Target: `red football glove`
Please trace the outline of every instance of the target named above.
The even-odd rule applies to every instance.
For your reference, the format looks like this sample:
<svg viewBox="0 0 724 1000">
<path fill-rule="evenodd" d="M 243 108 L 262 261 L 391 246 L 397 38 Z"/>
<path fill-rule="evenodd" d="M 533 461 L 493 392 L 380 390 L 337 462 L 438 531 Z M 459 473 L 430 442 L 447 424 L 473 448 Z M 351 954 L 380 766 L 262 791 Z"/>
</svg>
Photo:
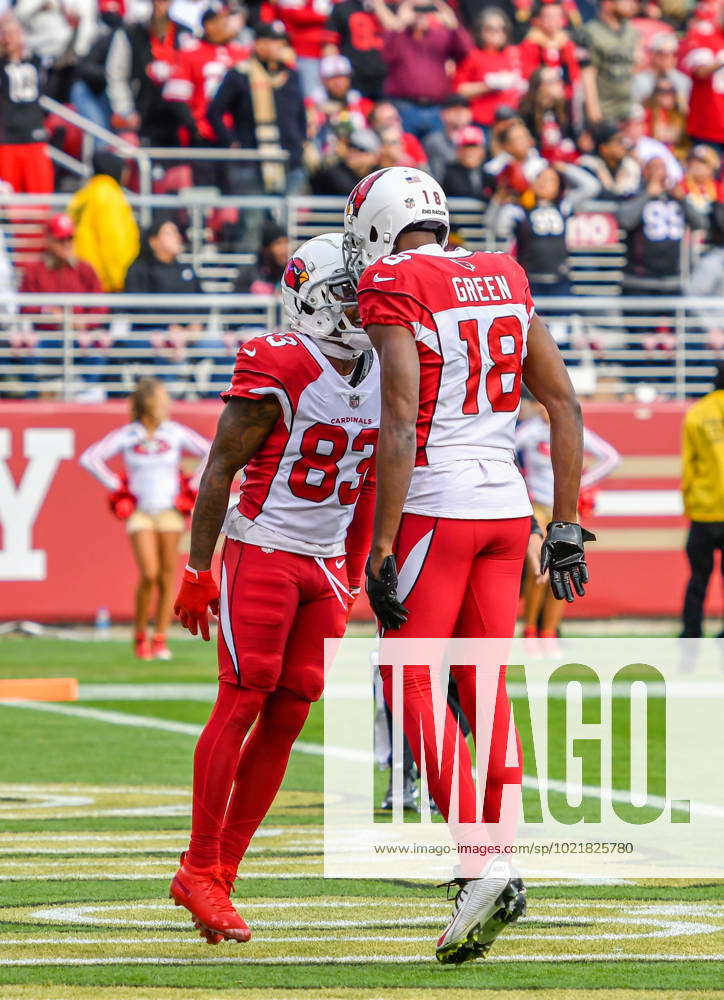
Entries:
<svg viewBox="0 0 724 1000">
<path fill-rule="evenodd" d="M 174 614 L 179 617 L 181 624 L 195 636 L 200 630 L 202 638 L 206 641 L 210 640 L 208 614 L 209 609 L 215 617 L 219 615 L 219 591 L 210 571 L 197 571 L 187 565 L 184 572 L 181 585 L 174 607 Z"/>
<path fill-rule="evenodd" d="M 191 478 L 187 475 L 181 472 L 180 479 L 180 487 L 179 492 L 174 502 L 175 509 L 185 515 L 189 515 L 193 510 L 198 493 L 198 491 L 191 486 Z"/>
<path fill-rule="evenodd" d="M 593 515 L 595 511 L 596 501 L 598 491 L 593 487 L 588 487 L 581 490 L 579 494 L 577 509 L 579 516 L 583 518 L 589 517 Z"/>
<path fill-rule="evenodd" d="M 135 496 L 129 492 L 127 481 L 124 477 L 120 488 L 109 495 L 108 501 L 111 512 L 120 520 L 127 520 L 135 510 L 137 501 Z"/>
</svg>

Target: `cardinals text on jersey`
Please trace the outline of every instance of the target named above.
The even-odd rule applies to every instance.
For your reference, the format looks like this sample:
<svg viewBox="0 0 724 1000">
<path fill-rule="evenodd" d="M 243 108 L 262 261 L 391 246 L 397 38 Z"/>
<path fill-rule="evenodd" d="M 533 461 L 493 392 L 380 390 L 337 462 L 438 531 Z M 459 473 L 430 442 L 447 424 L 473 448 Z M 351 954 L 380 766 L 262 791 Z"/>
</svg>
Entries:
<svg viewBox="0 0 724 1000">
<path fill-rule="evenodd" d="M 447 253 L 435 243 L 383 258 L 365 270 L 357 288 L 363 325 L 394 325 L 407 327 L 415 338 L 420 364 L 420 400 L 417 424 L 417 455 L 405 511 L 439 517 L 486 519 L 523 516 L 531 511 L 523 481 L 514 463 L 514 437 L 529 324 L 534 310 L 524 270 L 508 255 L 457 250 Z"/>
<path fill-rule="evenodd" d="M 269 437 L 247 465 L 239 505 L 228 513 L 223 530 L 227 536 L 255 545 L 322 557 L 344 555 L 346 533 L 365 478 L 373 460 L 379 424 L 379 370 L 376 357 L 372 357 L 366 376 L 355 386 L 339 374 L 310 338 L 295 333 L 262 337 L 248 341 L 239 350 L 232 382 L 223 399 L 235 396 L 253 399 L 272 394 L 279 402 L 281 414 Z"/>
</svg>

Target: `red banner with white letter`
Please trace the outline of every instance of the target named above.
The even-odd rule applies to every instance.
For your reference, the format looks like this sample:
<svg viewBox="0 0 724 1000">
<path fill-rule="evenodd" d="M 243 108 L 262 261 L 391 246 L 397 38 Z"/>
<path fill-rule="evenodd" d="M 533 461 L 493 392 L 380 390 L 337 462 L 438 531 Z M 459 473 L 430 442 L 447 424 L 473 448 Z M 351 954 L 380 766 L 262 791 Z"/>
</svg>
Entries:
<svg viewBox="0 0 724 1000">
<path fill-rule="evenodd" d="M 78 464 L 78 457 L 88 445 L 129 420 L 125 402 L 92 405 L 3 401 L 0 405 L 0 618 L 50 621 L 92 621 L 100 607 L 107 607 L 114 621 L 131 618 L 136 574 L 124 526 L 109 513 L 106 491 Z M 614 445 L 622 455 L 622 463 L 597 494 L 596 513 L 585 521 L 598 535 L 598 542 L 588 547 L 591 576 L 589 596 L 569 609 L 570 616 L 591 617 L 679 615 L 688 570 L 683 550 L 686 529 L 678 491 L 682 404 L 662 403 L 649 406 L 621 403 L 586 405 L 586 423 Z M 175 403 L 172 417 L 211 438 L 222 403 Z M 709 609 L 713 614 L 719 605 L 719 575 L 710 588 Z M 355 610 L 361 618 L 369 613 L 363 597 Z"/>
</svg>

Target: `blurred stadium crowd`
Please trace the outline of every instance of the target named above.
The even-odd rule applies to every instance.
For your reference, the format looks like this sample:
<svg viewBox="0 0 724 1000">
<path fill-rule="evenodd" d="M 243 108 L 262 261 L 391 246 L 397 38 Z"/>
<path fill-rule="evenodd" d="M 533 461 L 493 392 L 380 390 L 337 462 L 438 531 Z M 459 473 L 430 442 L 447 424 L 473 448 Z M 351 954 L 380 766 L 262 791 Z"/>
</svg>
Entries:
<svg viewBox="0 0 724 1000">
<path fill-rule="evenodd" d="M 19 195 L 73 194 L 62 212 L 46 210 L 37 245 L 19 257 L 11 240 L 0 251 L 0 289 L 8 303 L 14 293 L 201 293 L 210 289 L 184 253 L 188 215 L 171 209 L 141 220 L 127 193 L 139 190 L 139 160 L 123 150 L 154 150 L 153 191 L 158 197 L 210 186 L 225 195 L 286 199 L 291 196 L 346 196 L 358 180 L 379 166 L 408 165 L 430 170 L 452 198 L 476 199 L 488 233 L 498 246 L 511 246 L 528 272 L 534 296 L 569 296 L 572 288 L 566 232 L 569 217 L 583 206 L 602 205 L 619 226 L 623 257 L 619 288 L 625 296 L 724 294 L 724 0 L 641 0 L 499 0 L 400 0 L 264 0 L 244 6 L 199 0 L 102 0 L 17 0 L 0 14 L 0 201 Z M 284 212 L 220 209 L 205 216 L 204 242 L 240 265 L 219 291 L 273 295 L 290 249 Z M 204 320 L 187 314 L 161 335 L 139 320 L 132 329 L 148 331 L 147 349 L 177 360 L 201 329 Z M 31 331 L 13 322 L 8 339 L 13 358 L 26 365 L 39 346 L 62 350 L 46 315 Z M 73 308 L 76 349 L 107 351 L 114 336 L 94 305 L 92 322 L 79 305 Z M 637 348 L 671 352 L 674 334 L 662 317 L 639 325 Z M 724 320 L 703 325 L 701 346 L 713 361 L 724 347 Z M 51 109 L 63 106 L 98 127 L 90 141 L 76 120 Z M 4 226 L 22 223 L 28 202 L 5 209 Z M 163 161 L 163 149 L 187 148 L 189 159 Z M 66 165 L 86 160 L 91 175 L 82 181 Z M 239 157 L 213 158 L 216 149 L 239 150 Z M 24 302 L 16 313 L 48 312 Z M 253 249 L 256 259 L 251 263 L 233 252 Z"/>
</svg>

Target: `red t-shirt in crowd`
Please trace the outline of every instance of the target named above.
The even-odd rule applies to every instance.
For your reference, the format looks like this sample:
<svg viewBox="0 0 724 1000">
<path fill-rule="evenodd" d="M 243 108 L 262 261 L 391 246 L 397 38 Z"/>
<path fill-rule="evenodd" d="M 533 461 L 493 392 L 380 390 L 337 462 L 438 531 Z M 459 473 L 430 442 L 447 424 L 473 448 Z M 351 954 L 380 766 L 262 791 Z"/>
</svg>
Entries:
<svg viewBox="0 0 724 1000">
<path fill-rule="evenodd" d="M 473 120 L 480 125 L 490 125 L 494 122 L 496 109 L 502 105 L 516 108 L 527 86 L 524 76 L 520 47 L 510 45 L 501 50 L 481 49 L 477 48 L 471 51 L 458 69 L 455 79 L 455 89 L 460 90 L 461 84 L 482 81 L 495 88 L 479 96 L 471 98 L 470 104 Z"/>
<path fill-rule="evenodd" d="M 688 132 L 692 137 L 718 143 L 724 143 L 724 28 L 710 23 L 701 21 L 696 23 L 682 44 L 681 69 L 693 78 L 689 105 Z M 700 78 L 693 74 L 697 68 L 716 65 L 718 60 L 718 67 L 711 76 Z"/>
<path fill-rule="evenodd" d="M 290 43 L 298 57 L 317 59 L 321 57 L 322 46 L 326 39 L 326 25 L 333 7 L 332 0 L 266 0 L 262 4 L 260 12 L 261 20 L 265 22 L 282 21 L 289 35 Z"/>
</svg>

